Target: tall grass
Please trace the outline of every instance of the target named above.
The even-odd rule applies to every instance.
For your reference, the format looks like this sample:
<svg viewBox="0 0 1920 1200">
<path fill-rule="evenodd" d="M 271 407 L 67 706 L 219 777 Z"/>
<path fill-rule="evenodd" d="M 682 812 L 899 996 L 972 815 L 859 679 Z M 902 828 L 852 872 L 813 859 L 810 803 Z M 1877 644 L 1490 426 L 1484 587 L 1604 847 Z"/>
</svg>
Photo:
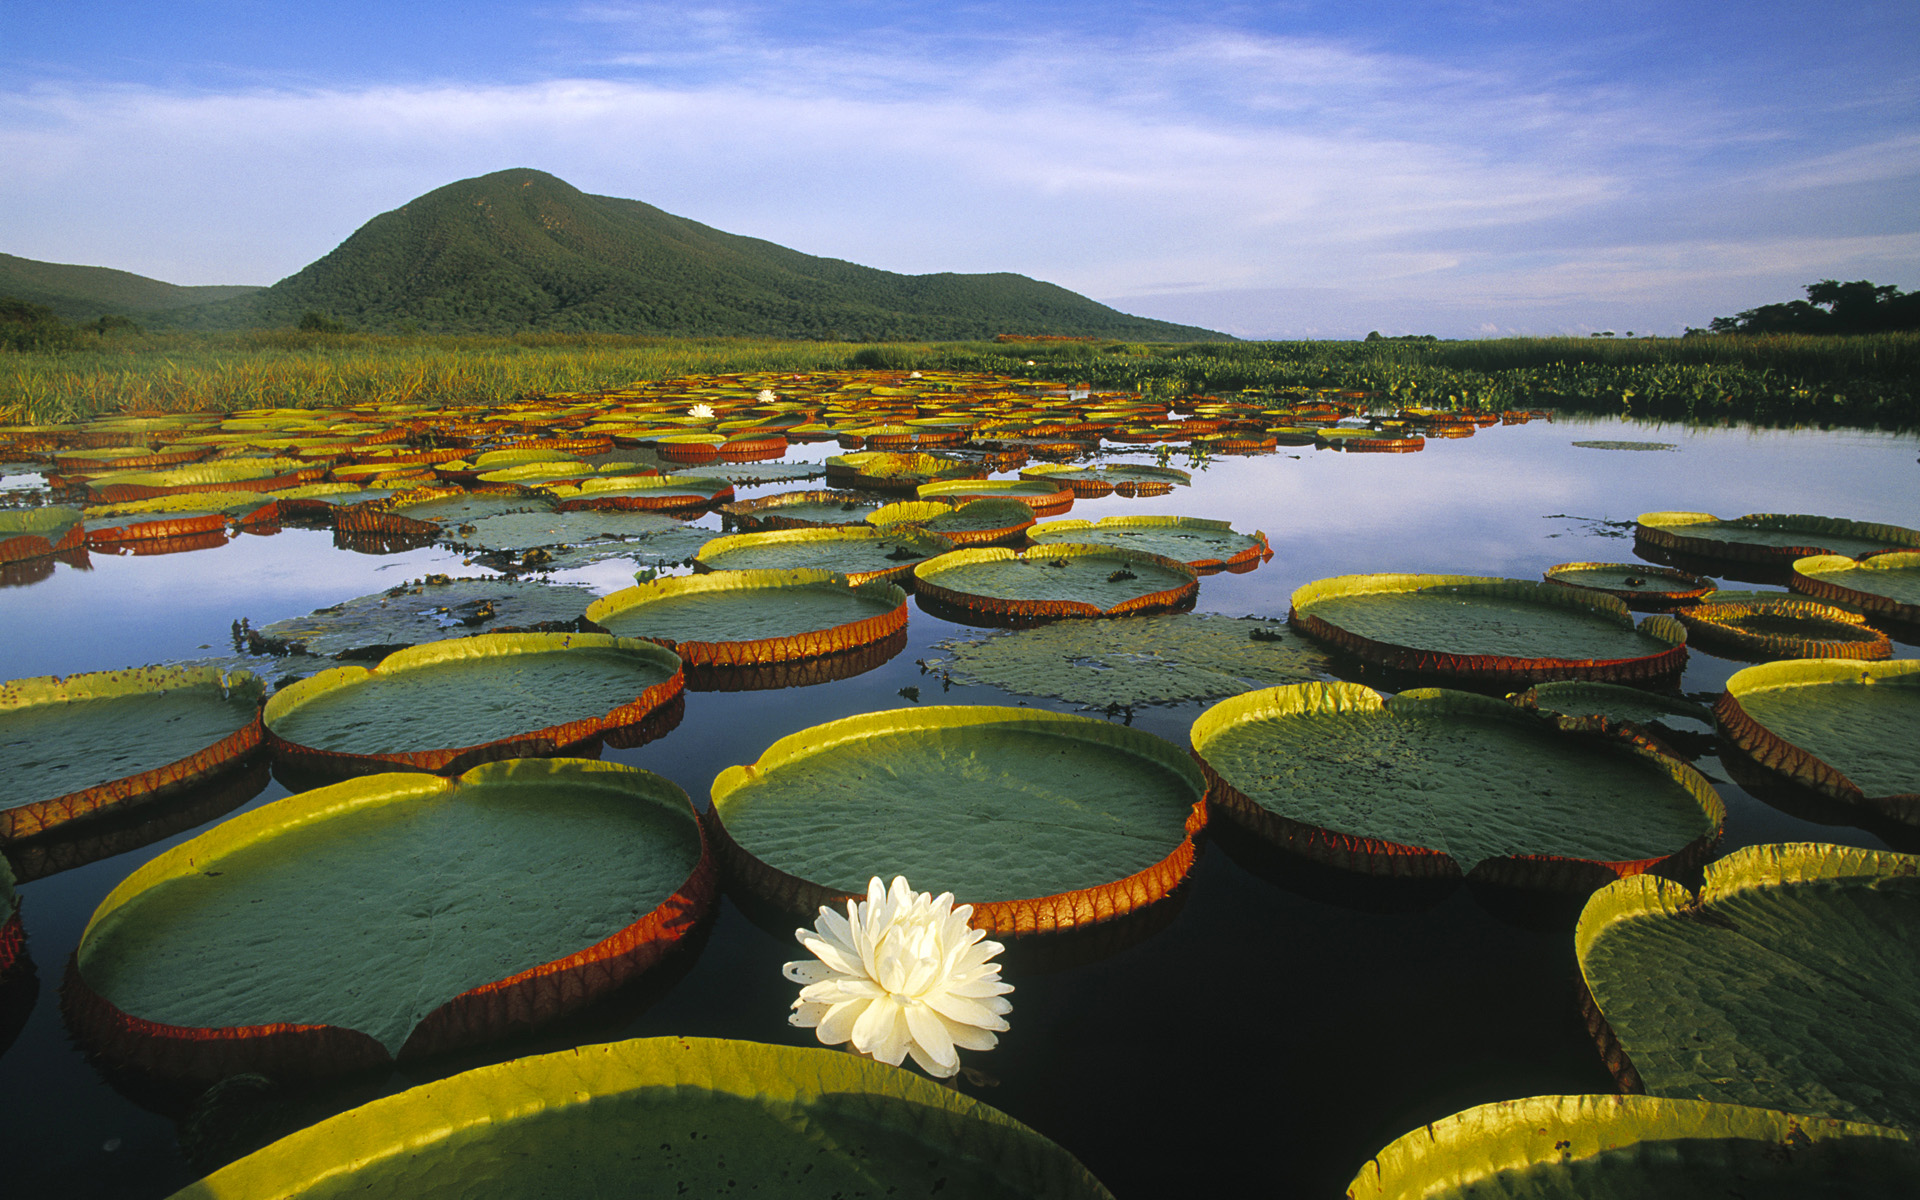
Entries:
<svg viewBox="0 0 1920 1200">
<path fill-rule="evenodd" d="M 438 405 L 498 402 L 525 394 L 593 390 L 688 374 L 869 368 L 991 371 L 1159 395 L 1328 388 L 1369 391 L 1407 405 L 1495 409 L 1549 407 L 1694 421 L 1812 422 L 1904 429 L 1920 427 L 1920 333 L 1848 337 L 1768 336 L 1638 340 L 1553 338 L 1450 342 L 1249 342 L 1151 346 L 1132 343 L 891 343 L 882 345 L 731 339 L 692 340 L 585 334 L 495 336 L 331 334 L 276 330 L 239 333 L 89 337 L 75 350 L 0 354 L 0 423 L 63 422 L 119 412 L 327 406 L 399 401 Z"/>
</svg>

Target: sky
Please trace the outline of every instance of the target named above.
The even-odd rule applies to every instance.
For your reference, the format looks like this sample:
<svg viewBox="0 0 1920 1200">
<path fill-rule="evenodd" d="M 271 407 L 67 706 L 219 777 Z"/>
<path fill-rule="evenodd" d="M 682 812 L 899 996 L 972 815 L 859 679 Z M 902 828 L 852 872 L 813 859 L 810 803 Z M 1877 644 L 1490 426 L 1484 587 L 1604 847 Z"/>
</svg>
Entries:
<svg viewBox="0 0 1920 1200">
<path fill-rule="evenodd" d="M 0 253 L 118 268 L 180 284 L 270 284 L 322 256 L 370 218 L 448 182 L 511 167 L 541 168 L 590 193 L 636 199 L 723 230 L 902 273 L 1012 271 L 1056 283 L 1127 311 L 1250 337 L 1354 338 L 1372 331 L 1470 337 L 1615 331 L 1671 335 L 1835 277 L 1920 288 L 1920 5 L 1909 0 L 1608 2 L 1391 0 L 1246 4 L 1161 2 L 655 3 L 484 0 L 281 4 L 258 1 L 3 0 L 0 4 Z"/>
</svg>

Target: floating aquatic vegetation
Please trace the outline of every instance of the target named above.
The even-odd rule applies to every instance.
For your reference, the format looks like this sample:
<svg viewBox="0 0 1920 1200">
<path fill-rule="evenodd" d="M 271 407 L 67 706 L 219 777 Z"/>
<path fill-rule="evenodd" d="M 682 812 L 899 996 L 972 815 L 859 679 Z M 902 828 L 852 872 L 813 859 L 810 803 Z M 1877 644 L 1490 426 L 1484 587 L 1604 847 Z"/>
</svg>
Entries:
<svg viewBox="0 0 1920 1200">
<path fill-rule="evenodd" d="M 917 498 L 924 500 L 945 500 L 957 504 L 988 498 L 1000 498 L 1016 500 L 1031 509 L 1035 516 L 1055 515 L 1071 509 L 1075 496 L 1072 488 L 1047 480 L 1016 479 L 1012 480 L 950 480 L 930 482 L 916 489 Z"/>
<path fill-rule="evenodd" d="M 1637 681 L 1677 674 L 1686 659 L 1686 630 L 1667 615 L 1648 616 L 1636 629 L 1625 605 L 1613 596 L 1529 581 L 1470 576 L 1376 574 L 1340 576 L 1317 581 L 1294 591 L 1289 621 L 1295 628 L 1371 664 L 1401 671 L 1514 684 L 1563 679 Z"/>
<path fill-rule="evenodd" d="M 1920 660 L 1902 659 L 1882 662 L 1820 661 L 1774 662 L 1747 668 L 1732 675 L 1713 711 L 1721 736 L 1767 770 L 1839 802 L 1920 825 Z"/>
<path fill-rule="evenodd" d="M 710 530 L 696 528 L 658 512 L 634 510 L 583 510 L 512 513 L 477 518 L 448 533 L 448 539 L 463 548 L 502 558 L 501 568 L 534 567 L 545 571 L 566 569 L 615 558 L 632 558 L 644 563 L 679 563 L 693 558 L 716 534 Z"/>
<path fill-rule="evenodd" d="M 654 1038 L 593 1045 L 484 1067 L 380 1099 L 294 1133 L 182 1190 L 175 1200 L 203 1200 L 240 1195 L 397 1195 L 436 1200 L 475 1194 L 560 1195 L 758 1192 L 801 1200 L 887 1194 L 1075 1200 L 1112 1200 L 1110 1194 L 1070 1153 L 1000 1111 L 910 1071 L 831 1050 L 704 1038 Z"/>
<path fill-rule="evenodd" d="M 4 807 L 0 807 L 0 842 L 47 832 L 75 819 L 142 804 L 205 781 L 234 767 L 261 743 L 259 712 L 265 693 L 260 681 L 248 673 L 147 667 L 92 673 L 19 679 L 0 684 L 0 776 L 8 780 Z"/>
<path fill-rule="evenodd" d="M 890 888 L 871 878 L 865 902 L 848 901 L 844 918 L 834 908 L 820 908 L 813 929 L 796 929 L 796 938 L 815 958 L 785 963 L 784 975 L 803 987 L 792 1006 L 791 1025 L 814 1029 L 823 1045 L 849 1044 L 855 1052 L 896 1067 L 907 1056 L 932 1076 L 948 1079 L 959 1072 L 958 1049 L 984 1051 L 994 1048 L 1012 1005 L 1003 997 L 1015 989 L 999 979 L 999 966 L 989 961 L 1004 948 L 969 926 L 971 906 L 955 907 L 953 893 L 916 893 L 903 876 L 896 876 Z"/>
<path fill-rule="evenodd" d="M 1681 1097 L 1912 1128 L 1920 1125 L 1920 956 L 1920 856 L 1801 843 L 1746 847 L 1708 866 L 1700 894 L 1652 874 L 1621 880 L 1591 897 L 1575 930 L 1575 947 L 1592 1005 L 1589 1020 L 1622 1087 L 1656 1096 Z"/>
<path fill-rule="evenodd" d="M 1137 495 L 1140 485 L 1164 486 L 1163 494 L 1174 486 L 1187 486 L 1191 484 L 1191 473 L 1176 468 L 1135 464 L 1106 464 L 1096 467 L 1047 464 L 1025 468 L 1020 473 L 1021 479 L 1057 481 L 1071 487 L 1076 495 L 1087 498 L 1099 498 L 1124 486 Z"/>
<path fill-rule="evenodd" d="M 907 620 L 905 592 L 884 581 L 849 587 L 844 576 L 816 568 L 781 571 L 728 571 L 702 575 L 653 579 L 594 601 L 586 610 L 586 620 L 619 636 L 651 638 L 669 645 L 689 666 L 714 667 L 755 666 L 857 650 L 882 641 L 903 629 Z"/>
<path fill-rule="evenodd" d="M 957 612 L 994 618 L 1045 619 L 1076 617 L 1111 617 L 1167 610 L 1191 603 L 1198 591 L 1198 579 L 1184 563 L 1137 551 L 1082 544 L 1054 544 L 1020 552 L 994 547 L 959 550 L 913 568 L 917 594 Z"/>
<path fill-rule="evenodd" d="M 657 475 L 621 475 L 599 477 L 546 486 L 544 490 L 553 497 L 562 511 L 574 509 L 697 509 L 725 504 L 733 499 L 733 485 L 727 479 L 707 476 Z"/>
<path fill-rule="evenodd" d="M 1701 599 L 1716 590 L 1710 579 L 1673 568 L 1637 563 L 1572 562 L 1549 567 L 1544 573 L 1545 580 L 1550 583 L 1602 592 L 1620 599 L 1633 609 L 1663 611 Z"/>
<path fill-rule="evenodd" d="M 1205 820 L 1204 783 L 1189 758 L 1163 739 L 1090 718 L 1017 708 L 928 706 L 865 714 L 813 727 L 777 741 L 750 767 L 730 767 L 714 780 L 709 824 L 731 881 L 801 917 L 860 893 L 875 874 L 917 875 L 973 906 L 972 925 L 999 935 L 1054 932 L 1110 921 L 1159 901 L 1187 876 Z"/>
<path fill-rule="evenodd" d="M 1307 683 L 1253 692 L 1220 702 L 1194 722 L 1193 749 L 1209 772 L 1212 799 L 1229 817 L 1262 838 L 1313 860 L 1366 874 L 1412 877 L 1472 876 L 1488 882 L 1582 891 L 1614 877 L 1700 856 L 1717 839 L 1726 811 L 1711 785 L 1695 769 L 1631 736 L 1610 736 L 1473 693 L 1417 688 L 1388 700 L 1360 685 Z"/>
<path fill-rule="evenodd" d="M 869 513 L 866 519 L 869 524 L 881 528 L 904 524 L 916 525 L 949 541 L 955 547 L 1016 544 L 1036 523 L 1034 510 L 1016 499 L 983 498 L 953 504 L 945 500 L 918 500 L 898 502 Z"/>
<path fill-rule="evenodd" d="M 108 547 L 122 543 L 152 539 L 185 537 L 237 527 L 272 524 L 278 521 L 279 503 L 270 493 L 209 491 L 168 495 L 140 501 L 87 507 L 84 511 L 89 546 Z"/>
<path fill-rule="evenodd" d="M 1586 681 L 1562 681 L 1541 684 L 1509 698 L 1523 707 L 1579 717 L 1599 717 L 1615 724 L 1625 723 L 1672 750 L 1691 749 L 1684 757 L 1693 758 L 1705 750 L 1714 730 L 1713 714 L 1708 708 L 1679 697 L 1667 696 L 1628 686 Z"/>
<path fill-rule="evenodd" d="M 1891 643 L 1886 635 L 1868 626 L 1862 617 L 1827 604 L 1787 597 L 1777 599 L 1740 602 L 1714 599 L 1676 611 L 1674 615 L 1689 631 L 1690 643 L 1724 656 L 1766 661 L 1780 659 L 1883 659 L 1891 656 Z"/>
<path fill-rule="evenodd" d="M 235 817 L 141 866 L 103 900 L 81 937 L 62 998 L 69 1027 L 97 1055 L 167 1076 L 213 1080 L 245 1069 L 288 1078 L 342 1074 L 525 1032 L 607 993 L 657 962 L 712 909 L 718 886 L 701 830 L 684 791 L 651 772 L 579 759 L 529 759 L 488 764 L 453 779 L 413 772 L 368 776 L 276 801 Z"/>
<path fill-rule="evenodd" d="M 115 472 L 91 478 L 86 487 L 94 503 L 113 504 L 187 492 L 243 490 L 271 491 L 319 481 L 328 473 L 328 467 L 285 458 L 231 458 L 160 471 Z"/>
<path fill-rule="evenodd" d="M 1882 1125 L 1840 1121 L 1746 1106 L 1637 1095 L 1535 1096 L 1477 1106 L 1430 1123 L 1395 1140 L 1365 1165 L 1347 1188 L 1348 1200 L 1464 1200 L 1473 1196 L 1645 1200 L 1694 1200 L 1736 1188 L 1740 1196 L 1778 1200 L 1815 1197 L 1894 1199 L 1907 1194 L 1920 1170 L 1920 1149 L 1909 1132 Z"/>
<path fill-rule="evenodd" d="M 1090 708 L 1119 709 L 1148 704 L 1171 704 L 1223 697 L 1258 688 L 1327 678 L 1330 663 L 1324 651 L 1283 624 L 1256 619 L 1190 614 L 1158 614 L 1097 622 L 1062 621 L 1026 630 L 953 638 L 936 645 L 948 658 L 927 660 L 926 666 L 962 683 L 990 685 L 1022 695 L 1054 697 Z"/>
<path fill-rule="evenodd" d="M 449 773 L 499 759 L 567 754 L 593 744 L 608 729 L 637 725 L 683 692 L 680 659 L 653 643 L 595 634 L 488 634 L 432 643 L 395 652 L 370 669 L 351 665 L 332 669 L 281 689 L 268 702 L 262 717 L 275 758 L 301 768 L 337 774 L 412 769 Z"/>
<path fill-rule="evenodd" d="M 1028 539 L 1037 545 L 1058 542 L 1093 543 L 1127 548 L 1180 561 L 1197 570 L 1214 570 L 1257 564 L 1273 556 L 1265 534 L 1257 530 L 1251 536 L 1234 532 L 1229 522 L 1177 516 L 1112 516 L 1093 522 L 1078 520 L 1050 521 L 1028 531 Z"/>
<path fill-rule="evenodd" d="M 913 491 L 923 484 L 940 480 L 983 479 L 988 473 L 981 465 L 964 460 L 917 452 L 864 451 L 827 458 L 825 466 L 828 484 L 892 491 Z"/>
<path fill-rule="evenodd" d="M 377 659 L 398 648 L 476 633 L 550 631 L 572 626 L 594 595 L 589 588 L 493 578 L 454 579 L 444 576 L 432 576 L 387 590 L 359 597 L 255 629 L 243 625 L 241 632 L 253 653 L 304 654 L 328 658 Z"/>
<path fill-rule="evenodd" d="M 86 534 L 81 510 L 63 506 L 51 505 L 26 509 L 0 509 L 0 564 L 29 561 L 84 547 Z"/>
<path fill-rule="evenodd" d="M 881 501 L 858 492 L 821 489 L 785 493 L 723 505 L 720 510 L 728 521 L 747 531 L 863 524 L 866 516 L 883 507 Z"/>
<path fill-rule="evenodd" d="M 1920 531 L 1898 526 L 1798 514 L 1753 514 L 1724 520 L 1702 512 L 1655 512 L 1640 514 L 1636 521 L 1636 541 L 1662 550 L 1705 557 L 1758 563 L 1785 562 L 1812 555 L 1837 554 L 1858 558 L 1883 551 L 1920 549 Z"/>
<path fill-rule="evenodd" d="M 1605 450 L 1645 452 L 1670 451 L 1679 449 L 1676 444 L 1650 441 L 1616 440 L 1589 440 L 1587 441 L 1575 441 L 1570 444 L 1575 447 Z"/>
<path fill-rule="evenodd" d="M 953 550 L 953 542 L 916 526 L 901 526 L 883 529 L 864 524 L 788 529 L 720 536 L 706 543 L 695 557 L 696 568 L 707 571 L 788 570 L 814 567 L 843 575 L 853 585 L 879 580 L 898 582 L 911 574 L 915 565 Z"/>
<path fill-rule="evenodd" d="M 779 482 L 801 481 L 822 478 L 825 474 L 824 466 L 810 463 L 754 462 L 728 462 L 724 458 L 701 468 L 708 475 L 725 479 L 736 485 L 749 486 Z"/>
<path fill-rule="evenodd" d="M 18 963 L 26 962 L 25 933 L 19 910 L 19 898 L 15 886 L 15 877 L 7 860 L 0 856 L 0 979 L 5 978 Z"/>
<path fill-rule="evenodd" d="M 1875 617 L 1883 617 L 1913 625 L 1920 625 L 1920 552 L 1886 552 L 1859 561 L 1840 555 L 1811 556 L 1794 560 L 1789 584 L 1792 590 L 1827 602 L 1837 602 Z"/>
</svg>

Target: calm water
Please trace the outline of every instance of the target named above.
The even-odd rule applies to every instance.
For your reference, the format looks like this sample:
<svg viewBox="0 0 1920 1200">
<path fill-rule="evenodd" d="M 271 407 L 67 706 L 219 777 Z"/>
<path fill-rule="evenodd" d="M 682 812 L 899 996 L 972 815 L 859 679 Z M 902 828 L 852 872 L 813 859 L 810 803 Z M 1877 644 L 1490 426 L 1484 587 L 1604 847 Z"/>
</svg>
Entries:
<svg viewBox="0 0 1920 1200">
<path fill-rule="evenodd" d="M 1177 916 L 1143 941 L 1088 965 L 1013 961 L 1013 1026 L 997 1051 L 968 1058 L 999 1082 L 966 1089 L 1056 1139 L 1124 1198 L 1200 1193 L 1263 1177 L 1277 1196 L 1336 1195 L 1372 1152 L 1410 1128 L 1477 1103 L 1536 1094 L 1613 1090 L 1574 1008 L 1573 904 L 1472 892 L 1411 896 L 1238 859 L 1209 844 Z M 1079 501 L 1070 517 L 1179 512 L 1267 532 L 1277 556 L 1255 572 L 1204 578 L 1199 611 L 1284 617 L 1293 588 L 1326 575 L 1389 570 L 1535 577 L 1562 561 L 1632 561 L 1631 521 L 1639 511 L 1801 512 L 1920 526 L 1920 438 L 1855 432 L 1729 430 L 1566 419 L 1432 441 L 1417 455 L 1351 455 L 1307 449 L 1216 462 L 1168 498 Z M 244 616 L 258 626 L 434 572 L 479 574 L 439 548 L 380 557 L 335 550 L 328 534 L 289 530 L 190 553 L 152 557 L 93 556 L 86 571 L 60 564 L 42 581 L 0 589 L 0 679 L 185 659 L 227 650 L 231 622 Z M 30 950 L 39 972 L 21 1034 L 0 1058 L 0 1152 L 10 1197 L 161 1197 L 193 1179 L 171 1120 L 109 1086 L 70 1044 L 58 1015 L 57 981 L 95 904 L 131 870 L 190 831 L 20 887 Z M 914 608 L 903 653 L 866 675 L 796 691 L 688 694 L 683 724 L 654 744 L 605 756 L 669 776 L 703 805 L 713 776 L 788 733 L 837 717 L 905 704 L 900 688 L 918 686 L 926 703 L 1019 703 L 994 689 L 956 686 L 946 694 L 914 664 L 957 628 Z M 533 1047 L 674 1033 L 813 1044 L 784 1021 L 792 990 L 778 970 L 797 950 L 788 932 L 760 928 L 727 900 L 697 961 L 668 992 Z M 1787 839 L 1883 845 L 1868 831 L 1801 821 L 1721 782 L 1730 811 L 1725 848 Z M 1133 724 L 1183 745 L 1199 705 L 1136 711 Z M 1708 697 L 1742 664 L 1693 651 L 1682 687 Z M 631 565 L 615 561 L 556 576 L 610 592 L 631 583 Z M 1677 449 L 1640 452 L 1575 448 L 1577 440 L 1658 440 Z M 423 1081 L 398 1075 L 360 1088 L 361 1097 Z M 274 781 L 250 805 L 288 794 Z M 301 1100 L 311 1112 L 350 1097 Z M 1710 756 L 1699 764 L 1718 782 L 1725 774 Z M 749 497 L 816 483 L 740 490 Z"/>
</svg>

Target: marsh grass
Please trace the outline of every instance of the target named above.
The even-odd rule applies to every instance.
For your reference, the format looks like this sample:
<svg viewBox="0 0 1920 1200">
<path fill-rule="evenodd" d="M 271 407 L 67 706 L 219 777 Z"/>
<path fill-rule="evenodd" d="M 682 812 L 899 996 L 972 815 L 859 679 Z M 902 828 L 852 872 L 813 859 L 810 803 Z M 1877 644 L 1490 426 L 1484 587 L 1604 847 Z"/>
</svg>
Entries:
<svg viewBox="0 0 1920 1200">
<path fill-rule="evenodd" d="M 1325 388 L 1374 393 L 1392 404 L 1497 410 L 1536 407 L 1692 421 L 1804 422 L 1904 429 L 1920 426 L 1920 334 L 1723 336 L 1665 339 L 1533 338 L 1454 342 L 1322 341 L 1155 344 L 1112 342 L 1001 343 L 857 343 L 632 337 L 608 334 L 402 335 L 267 330 L 235 333 L 84 334 L 71 349 L 0 354 L 0 423 L 63 422 L 126 411 L 178 411 L 399 402 L 439 405 L 497 402 L 532 393 L 594 390 L 689 374 L 862 369 L 935 369 L 995 372 L 1164 397 L 1249 391 L 1261 395 Z"/>
</svg>

